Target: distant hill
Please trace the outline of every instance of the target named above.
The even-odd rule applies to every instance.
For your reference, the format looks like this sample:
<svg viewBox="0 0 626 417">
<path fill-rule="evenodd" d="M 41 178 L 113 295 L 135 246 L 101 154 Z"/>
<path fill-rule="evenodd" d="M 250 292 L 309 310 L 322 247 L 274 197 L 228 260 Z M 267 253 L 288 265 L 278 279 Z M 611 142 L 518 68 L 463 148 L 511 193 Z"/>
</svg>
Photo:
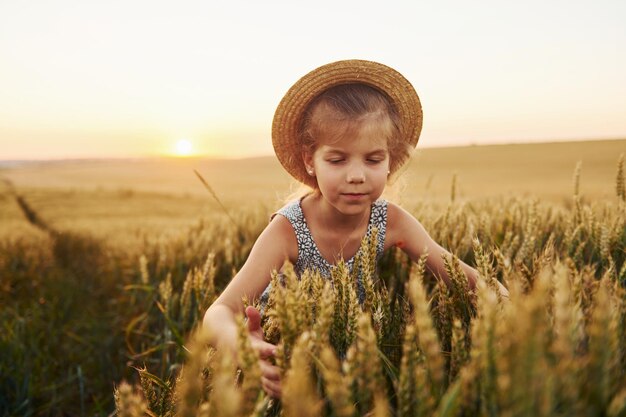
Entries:
<svg viewBox="0 0 626 417">
<path fill-rule="evenodd" d="M 610 198 L 614 196 L 616 164 L 620 154 L 626 152 L 626 140 L 615 140 L 472 146 L 460 147 L 418 149 L 391 192 L 411 201 L 422 198 L 449 199 L 452 176 L 457 175 L 457 195 L 462 198 L 527 195 L 560 200 L 572 195 L 572 176 L 577 162 L 582 160 L 581 193 L 588 198 Z M 125 190 L 181 194 L 207 194 L 193 170 L 197 170 L 218 194 L 227 200 L 244 197 L 257 198 L 268 194 L 285 196 L 298 187 L 283 170 L 274 156 L 234 160 L 187 158 L 58 160 L 54 161 L 0 161 L 0 177 L 9 178 L 18 188 L 37 188 Z"/>
</svg>

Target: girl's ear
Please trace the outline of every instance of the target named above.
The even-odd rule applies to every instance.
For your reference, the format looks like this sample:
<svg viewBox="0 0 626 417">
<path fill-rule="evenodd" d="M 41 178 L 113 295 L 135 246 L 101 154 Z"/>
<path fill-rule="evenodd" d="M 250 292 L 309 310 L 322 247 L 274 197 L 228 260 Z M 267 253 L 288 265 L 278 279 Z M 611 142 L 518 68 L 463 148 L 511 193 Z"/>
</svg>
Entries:
<svg viewBox="0 0 626 417">
<path fill-rule="evenodd" d="M 306 171 L 310 173 L 314 169 L 313 160 L 313 156 L 311 152 L 304 150 L 303 150 L 301 155 L 305 166 Z"/>
</svg>

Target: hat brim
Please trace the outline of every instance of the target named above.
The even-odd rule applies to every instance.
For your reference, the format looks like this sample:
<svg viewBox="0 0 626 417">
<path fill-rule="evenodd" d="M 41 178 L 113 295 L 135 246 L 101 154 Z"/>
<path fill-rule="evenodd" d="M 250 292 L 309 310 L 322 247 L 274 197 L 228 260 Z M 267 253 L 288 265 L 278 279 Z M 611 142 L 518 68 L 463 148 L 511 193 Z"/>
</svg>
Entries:
<svg viewBox="0 0 626 417">
<path fill-rule="evenodd" d="M 307 174 L 301 154 L 302 148 L 298 137 L 303 115 L 310 103 L 325 90 L 342 84 L 361 83 L 377 89 L 387 96 L 398 113 L 402 138 L 411 146 L 416 147 L 421 132 L 423 118 L 421 105 L 418 95 L 409 81 L 394 69 L 379 63 L 363 60 L 344 60 L 327 64 L 310 72 L 298 80 L 287 92 L 277 107 L 272 124 L 272 141 L 275 152 L 283 167 L 297 180 L 312 187 L 316 186 L 315 179 Z M 391 167 L 393 173 L 399 168 L 400 164 Z"/>
</svg>

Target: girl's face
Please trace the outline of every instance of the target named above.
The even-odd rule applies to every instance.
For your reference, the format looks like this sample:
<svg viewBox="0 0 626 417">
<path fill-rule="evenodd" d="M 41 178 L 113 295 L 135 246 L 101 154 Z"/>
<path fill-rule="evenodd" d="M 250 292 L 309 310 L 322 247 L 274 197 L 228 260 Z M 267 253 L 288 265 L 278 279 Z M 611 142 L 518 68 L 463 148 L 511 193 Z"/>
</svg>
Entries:
<svg viewBox="0 0 626 417">
<path fill-rule="evenodd" d="M 318 188 L 326 201 L 343 214 L 350 215 L 362 214 L 364 210 L 369 210 L 370 205 L 379 198 L 383 191 L 387 181 L 389 166 L 389 155 L 387 141 L 384 130 L 374 121 L 364 121 L 359 127 L 346 134 L 339 140 L 329 141 L 321 137 L 317 142 L 317 147 L 313 154 L 307 152 L 303 154 L 307 171 L 312 171 L 317 180 Z"/>
</svg>

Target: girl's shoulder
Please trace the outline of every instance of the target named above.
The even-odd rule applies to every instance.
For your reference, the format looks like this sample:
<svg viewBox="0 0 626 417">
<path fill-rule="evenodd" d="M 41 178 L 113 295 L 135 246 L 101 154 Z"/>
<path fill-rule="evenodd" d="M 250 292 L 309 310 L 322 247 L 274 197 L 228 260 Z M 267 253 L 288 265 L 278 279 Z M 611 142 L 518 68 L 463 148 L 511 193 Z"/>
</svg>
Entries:
<svg viewBox="0 0 626 417">
<path fill-rule="evenodd" d="M 286 203 L 271 214 L 269 219 L 270 225 L 274 223 L 278 232 L 285 234 L 293 234 L 292 222 L 301 216 L 300 199 L 296 199 Z"/>
<path fill-rule="evenodd" d="M 403 208 L 397 204 L 390 201 L 387 204 L 387 236 L 392 245 L 394 241 L 405 239 L 404 238 L 406 233 L 408 233 L 414 229 L 414 225 L 419 223 L 416 218 Z"/>
<path fill-rule="evenodd" d="M 295 233 L 291 223 L 288 218 L 282 215 L 275 215 L 279 213 L 278 211 L 271 216 L 269 223 L 262 234 L 266 234 L 271 245 L 281 247 L 286 254 L 288 259 L 293 263 L 294 263 L 297 257 L 297 241 Z"/>
<path fill-rule="evenodd" d="M 276 217 L 277 214 L 283 215 L 277 217 L 284 217 L 292 221 L 302 216 L 301 201 L 303 197 L 301 198 L 295 199 L 289 202 L 284 205 L 274 213 L 272 214 L 272 218 Z"/>
<path fill-rule="evenodd" d="M 407 211 L 397 204 L 391 201 L 386 201 L 387 209 L 388 226 L 394 225 L 404 218 L 407 215 L 411 216 Z"/>
</svg>

